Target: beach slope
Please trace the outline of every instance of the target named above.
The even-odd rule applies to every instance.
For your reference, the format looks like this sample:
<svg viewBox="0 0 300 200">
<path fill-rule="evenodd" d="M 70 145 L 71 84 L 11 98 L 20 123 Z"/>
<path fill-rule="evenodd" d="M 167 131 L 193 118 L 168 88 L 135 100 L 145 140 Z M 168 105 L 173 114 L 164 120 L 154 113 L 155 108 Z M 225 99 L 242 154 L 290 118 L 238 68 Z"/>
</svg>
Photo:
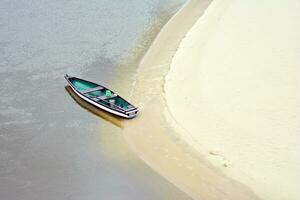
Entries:
<svg viewBox="0 0 300 200">
<path fill-rule="evenodd" d="M 171 68 L 166 78 L 165 90 L 167 103 L 175 125 L 182 127 L 182 137 L 215 166 L 220 169 L 228 176 L 246 185 L 263 199 L 280 200 L 284 199 L 295 200 L 300 198 L 300 130 L 300 18 L 300 2 L 296 0 L 276 1 L 267 0 L 255 1 L 214 0 L 203 15 L 188 33 L 181 43 L 172 61 Z"/>
</svg>

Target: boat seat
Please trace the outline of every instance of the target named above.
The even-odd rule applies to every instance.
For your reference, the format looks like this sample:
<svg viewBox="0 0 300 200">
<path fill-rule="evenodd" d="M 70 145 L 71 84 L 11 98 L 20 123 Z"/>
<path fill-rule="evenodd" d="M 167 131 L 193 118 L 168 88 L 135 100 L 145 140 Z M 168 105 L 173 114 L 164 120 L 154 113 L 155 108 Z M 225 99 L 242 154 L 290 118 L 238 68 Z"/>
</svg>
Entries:
<svg viewBox="0 0 300 200">
<path fill-rule="evenodd" d="M 99 96 L 95 97 L 92 97 L 92 98 L 94 101 L 99 102 L 99 100 L 104 100 L 102 101 L 106 100 L 106 96 Z"/>
<path fill-rule="evenodd" d="M 105 89 L 103 87 L 99 86 L 97 87 L 93 87 L 95 88 L 88 89 L 82 92 L 84 94 L 92 92 L 99 90 Z"/>
<path fill-rule="evenodd" d="M 119 95 L 115 94 L 112 94 L 112 96 L 108 97 L 104 95 L 101 96 L 97 96 L 98 99 L 105 100 L 110 99 Z"/>
<path fill-rule="evenodd" d="M 127 110 L 129 110 L 135 107 L 131 106 L 133 105 L 128 105 L 127 108 Z"/>
<path fill-rule="evenodd" d="M 104 94 L 103 96 L 98 96 L 97 99 L 105 100 L 107 98 Z"/>
</svg>

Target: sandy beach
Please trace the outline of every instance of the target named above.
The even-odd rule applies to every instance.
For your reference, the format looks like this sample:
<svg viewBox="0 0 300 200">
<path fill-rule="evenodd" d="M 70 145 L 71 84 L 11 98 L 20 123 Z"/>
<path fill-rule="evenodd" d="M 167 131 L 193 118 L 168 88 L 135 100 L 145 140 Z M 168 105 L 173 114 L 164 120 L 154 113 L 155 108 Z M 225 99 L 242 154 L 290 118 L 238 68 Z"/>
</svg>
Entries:
<svg viewBox="0 0 300 200">
<path fill-rule="evenodd" d="M 211 1 L 207 1 L 189 0 L 182 8 L 163 28 L 158 35 L 141 61 L 137 71 L 130 99 L 136 106 L 140 107 L 140 113 L 138 117 L 132 120 L 124 122 L 123 136 L 135 153 L 150 166 L 169 181 L 185 192 L 194 199 L 216 200 L 225 199 L 238 200 L 243 199 L 259 199 L 253 191 L 246 186 L 226 176 L 218 169 L 213 166 L 197 152 L 182 137 L 181 131 L 175 123 L 170 123 L 171 118 L 165 99 L 165 77 L 169 72 L 171 61 L 179 46 L 182 40 L 190 29 L 205 12 Z"/>
<path fill-rule="evenodd" d="M 85 200 L 106 199 L 139 200 L 187 200 L 191 199 L 208 200 L 300 200 L 300 94 L 300 11 L 300 0 L 271 1 L 235 0 L 155 0 L 107 1 L 61 0 L 27 1 L 10 0 L 0 2 L 0 93 L 0 199 L 49 200 L 81 199 Z M 122 120 L 98 110 L 72 93 L 63 78 L 64 74 L 74 75 L 107 86 L 140 108 L 139 116 L 132 120 Z"/>
<path fill-rule="evenodd" d="M 295 0 L 277 1 L 264 0 L 259 2 L 253 1 L 214 0 L 181 42 L 172 61 L 171 68 L 166 78 L 165 88 L 167 104 L 172 117 L 169 121 L 180 130 L 180 137 L 184 140 L 215 167 L 228 177 L 241 183 L 249 188 L 262 199 L 277 200 L 289 199 L 296 200 L 300 198 L 299 186 L 300 182 L 300 80 L 300 2 Z"/>
</svg>

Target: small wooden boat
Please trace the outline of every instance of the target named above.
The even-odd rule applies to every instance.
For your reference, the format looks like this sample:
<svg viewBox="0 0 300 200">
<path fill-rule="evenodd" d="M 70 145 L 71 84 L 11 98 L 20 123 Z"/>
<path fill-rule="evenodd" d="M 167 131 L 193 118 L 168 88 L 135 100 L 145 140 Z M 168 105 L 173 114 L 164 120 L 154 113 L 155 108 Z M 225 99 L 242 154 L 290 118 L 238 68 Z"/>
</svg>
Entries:
<svg viewBox="0 0 300 200">
<path fill-rule="evenodd" d="M 84 100 L 77 95 L 71 88 L 71 86 L 67 85 L 65 88 L 66 90 L 77 104 L 87 111 L 99 117 L 100 117 L 106 121 L 122 129 L 124 128 L 124 124 L 122 119 L 120 117 L 116 117 L 116 116 L 101 109 L 98 109 L 93 105 Z"/>
<path fill-rule="evenodd" d="M 138 112 L 138 108 L 134 106 L 121 97 L 117 94 L 109 89 L 103 86 L 89 81 L 74 77 L 71 77 L 66 74 L 65 77 L 71 88 L 78 96 L 84 100 L 89 103 L 110 113 L 126 118 L 132 118 L 136 116 Z"/>
</svg>

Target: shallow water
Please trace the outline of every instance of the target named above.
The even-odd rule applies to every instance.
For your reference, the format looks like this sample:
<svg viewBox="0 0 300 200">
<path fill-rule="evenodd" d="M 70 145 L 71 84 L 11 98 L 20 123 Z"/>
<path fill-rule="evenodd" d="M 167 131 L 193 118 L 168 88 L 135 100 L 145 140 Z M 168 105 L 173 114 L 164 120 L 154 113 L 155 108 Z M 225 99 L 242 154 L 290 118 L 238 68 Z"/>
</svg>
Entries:
<svg viewBox="0 0 300 200">
<path fill-rule="evenodd" d="M 75 100 L 64 87 L 66 83 L 63 78 L 64 73 L 98 81 L 113 88 L 125 97 L 129 97 L 129 89 L 137 62 L 159 29 L 184 1 L 160 0 L 107 1 L 109 0 L 67 1 L 50 0 L 42 1 L 33 0 L 27 1 L 5 0 L 0 2 L 0 90 L 1 94 L 0 101 L 0 199 L 15 199 L 131 199 L 188 199 L 190 198 L 157 174 L 130 151 L 122 135 L 122 121 L 100 112 L 93 113 L 94 109 Z"/>
</svg>

